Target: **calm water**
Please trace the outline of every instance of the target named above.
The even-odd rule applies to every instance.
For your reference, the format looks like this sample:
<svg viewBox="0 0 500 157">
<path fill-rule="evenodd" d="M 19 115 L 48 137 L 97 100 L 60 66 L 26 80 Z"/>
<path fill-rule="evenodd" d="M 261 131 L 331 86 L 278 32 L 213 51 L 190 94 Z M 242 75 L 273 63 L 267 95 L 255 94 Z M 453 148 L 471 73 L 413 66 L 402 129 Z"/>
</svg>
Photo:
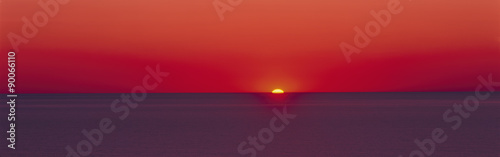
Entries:
<svg viewBox="0 0 500 157">
<path fill-rule="evenodd" d="M 162 157 L 169 156 L 192 157 L 245 156 L 239 154 L 237 148 L 240 143 L 247 140 L 247 136 L 257 136 L 260 130 L 269 127 L 270 120 L 275 117 L 274 108 L 281 111 L 286 104 L 288 113 L 296 115 L 282 131 L 273 133 L 273 137 L 263 150 L 257 151 L 257 156 L 270 157 L 305 157 L 324 156 L 333 157 L 382 156 L 386 157 L 409 156 L 411 151 L 419 149 L 413 140 L 431 138 L 431 132 L 436 128 L 443 128 L 448 140 L 436 145 L 432 156 L 441 157 L 498 157 L 500 153 L 500 95 L 496 94 L 481 102 L 479 108 L 470 114 L 469 119 L 463 119 L 460 127 L 454 131 L 450 128 L 456 122 L 443 122 L 443 113 L 455 103 L 459 103 L 474 92 L 458 92 L 456 93 L 324 93 L 292 94 L 280 96 L 265 94 L 148 94 L 145 100 L 138 103 L 138 108 L 130 109 L 130 113 L 123 121 L 118 118 L 123 112 L 114 113 L 110 106 L 113 100 L 120 98 L 120 94 L 70 94 L 20 95 L 17 101 L 16 151 L 7 149 L 6 131 L 8 126 L 7 119 L 0 121 L 0 127 L 3 132 L 0 151 L 1 157 L 64 157 L 68 153 L 64 148 L 68 145 L 75 149 L 78 142 L 87 139 L 82 133 L 82 129 L 91 130 L 99 127 L 100 119 L 109 118 L 116 129 L 108 134 L 103 134 L 101 145 L 92 147 L 91 156 L 100 157 Z M 7 117 L 7 106 L 2 104 L 0 116 Z M 278 119 L 275 124 L 280 126 L 283 122 Z M 264 134 L 263 138 L 269 139 L 268 134 Z M 244 149 L 253 147 L 246 145 Z"/>
</svg>

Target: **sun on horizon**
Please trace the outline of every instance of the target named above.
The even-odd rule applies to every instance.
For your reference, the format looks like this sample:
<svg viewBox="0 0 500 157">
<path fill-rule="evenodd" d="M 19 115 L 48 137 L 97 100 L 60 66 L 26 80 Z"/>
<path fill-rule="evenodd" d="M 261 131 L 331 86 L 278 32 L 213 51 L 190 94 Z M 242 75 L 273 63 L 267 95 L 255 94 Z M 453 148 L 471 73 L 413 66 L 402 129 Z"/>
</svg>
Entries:
<svg viewBox="0 0 500 157">
<path fill-rule="evenodd" d="M 271 92 L 274 94 L 282 94 L 285 92 L 281 89 L 275 89 Z"/>
</svg>

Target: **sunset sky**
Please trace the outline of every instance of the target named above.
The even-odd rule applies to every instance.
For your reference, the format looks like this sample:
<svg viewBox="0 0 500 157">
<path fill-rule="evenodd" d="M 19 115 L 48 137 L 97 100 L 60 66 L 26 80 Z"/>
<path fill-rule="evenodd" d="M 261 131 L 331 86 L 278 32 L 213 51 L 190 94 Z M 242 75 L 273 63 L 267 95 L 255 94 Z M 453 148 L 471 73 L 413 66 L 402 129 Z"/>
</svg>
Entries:
<svg viewBox="0 0 500 157">
<path fill-rule="evenodd" d="M 421 0 L 401 0 L 402 13 L 392 15 L 392 19 L 387 27 L 382 27 L 381 31 L 361 53 L 352 55 L 352 62 L 348 63 L 339 47 L 341 41 L 354 45 L 355 26 L 362 28 L 369 22 L 374 20 L 369 11 L 387 9 L 388 0 L 246 0 L 240 5 L 233 7 L 233 11 L 224 13 L 224 21 L 220 20 L 211 0 L 157 0 L 135 1 L 111 0 L 73 0 L 66 4 L 59 4 L 59 11 L 54 17 L 50 17 L 47 25 L 39 28 L 38 33 L 25 44 L 21 43 L 17 50 L 16 88 L 19 93 L 126 93 L 139 84 L 147 73 L 143 68 L 159 64 L 162 70 L 170 74 L 162 84 L 152 92 L 269 92 L 278 87 L 288 92 L 366 92 L 407 91 L 473 91 L 478 83 L 477 76 L 491 73 L 500 79 L 500 0 Z M 22 36 L 23 16 L 31 20 L 35 13 L 43 10 L 35 0 L 2 0 L 0 4 L 0 48 L 6 63 L 7 53 L 13 47 L 7 36 L 9 32 Z M 2 70 L 2 75 L 7 76 L 7 70 Z M 6 87 L 2 86 L 2 92 L 6 93 Z"/>
</svg>

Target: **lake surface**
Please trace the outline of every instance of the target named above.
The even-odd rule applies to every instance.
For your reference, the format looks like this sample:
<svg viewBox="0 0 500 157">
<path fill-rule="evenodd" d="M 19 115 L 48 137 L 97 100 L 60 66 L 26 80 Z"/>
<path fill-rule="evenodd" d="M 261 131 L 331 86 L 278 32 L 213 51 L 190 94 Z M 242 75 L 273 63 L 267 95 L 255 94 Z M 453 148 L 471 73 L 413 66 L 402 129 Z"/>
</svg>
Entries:
<svg viewBox="0 0 500 157">
<path fill-rule="evenodd" d="M 99 129 L 102 118 L 109 118 L 115 128 L 111 133 L 104 133 L 98 146 L 92 145 L 92 151 L 83 146 L 81 151 L 90 152 L 89 156 L 100 157 L 190 157 L 251 156 L 237 151 L 241 142 L 247 141 L 242 150 L 255 150 L 256 156 L 269 157 L 370 157 L 379 156 L 388 157 L 409 156 L 412 151 L 420 150 L 413 140 L 431 139 L 434 128 L 441 128 L 447 138 L 443 143 L 435 143 L 431 156 L 442 157 L 500 157 L 500 94 L 495 94 L 480 103 L 479 107 L 466 118 L 461 118 L 462 124 L 455 130 L 451 129 L 457 121 L 445 122 L 442 117 L 446 110 L 453 109 L 453 103 L 461 104 L 465 98 L 475 92 L 422 93 L 297 93 L 282 95 L 275 95 L 259 93 L 229 94 L 148 94 L 144 100 L 139 102 L 136 108 L 129 108 L 129 113 L 122 121 L 119 117 L 125 112 L 114 112 L 110 107 L 114 99 L 120 99 L 121 94 L 30 94 L 18 95 L 16 107 L 16 150 L 7 149 L 8 123 L 6 119 L 0 121 L 0 128 L 4 133 L 0 142 L 0 157 L 65 157 L 68 153 L 65 147 L 69 146 L 76 151 L 78 142 L 87 139 L 81 130 Z M 248 143 L 248 136 L 256 136 L 265 140 L 266 144 L 259 141 L 262 150 L 258 150 Z M 297 117 L 287 119 L 289 123 L 284 125 L 282 119 L 276 117 L 276 111 L 283 112 L 285 105 L 287 113 Z M 0 108 L 0 116 L 7 117 L 8 108 L 3 104 Z M 125 102 L 116 106 L 126 107 Z M 453 112 L 450 117 L 459 115 Z M 7 102 L 4 95 L 2 101 Z"/>
</svg>

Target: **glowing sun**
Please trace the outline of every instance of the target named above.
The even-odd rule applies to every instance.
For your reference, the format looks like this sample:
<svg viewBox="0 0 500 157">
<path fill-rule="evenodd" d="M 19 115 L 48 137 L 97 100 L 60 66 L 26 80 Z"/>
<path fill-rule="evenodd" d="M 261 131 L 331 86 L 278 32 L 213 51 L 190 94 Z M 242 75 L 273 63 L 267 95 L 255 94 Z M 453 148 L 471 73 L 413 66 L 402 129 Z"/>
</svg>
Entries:
<svg viewBox="0 0 500 157">
<path fill-rule="evenodd" d="M 275 89 L 271 92 L 274 94 L 282 94 L 285 92 L 281 89 Z"/>
</svg>

